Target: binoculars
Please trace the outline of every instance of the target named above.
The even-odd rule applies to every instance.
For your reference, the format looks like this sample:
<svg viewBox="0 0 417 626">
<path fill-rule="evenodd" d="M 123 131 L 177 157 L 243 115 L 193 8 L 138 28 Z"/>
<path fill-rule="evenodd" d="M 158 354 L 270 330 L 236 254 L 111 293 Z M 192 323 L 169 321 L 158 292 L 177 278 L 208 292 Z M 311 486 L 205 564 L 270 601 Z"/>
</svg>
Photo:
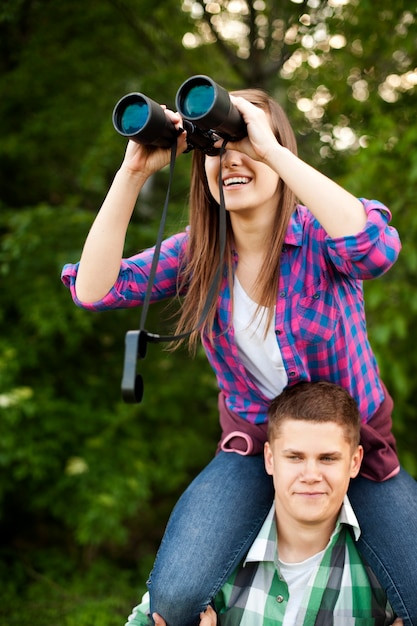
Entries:
<svg viewBox="0 0 417 626">
<path fill-rule="evenodd" d="M 198 75 L 190 78 L 181 85 L 176 94 L 176 107 L 183 120 L 183 127 L 187 134 L 187 152 L 195 148 L 209 155 L 219 154 L 219 150 L 213 147 L 217 140 L 237 141 L 247 135 L 246 125 L 241 115 L 231 101 L 228 92 L 207 76 Z M 161 106 L 145 95 L 135 92 L 126 95 L 119 100 L 114 108 L 112 118 L 114 127 L 118 133 L 140 144 L 168 148 L 176 141 L 179 132 L 167 118 Z"/>
</svg>

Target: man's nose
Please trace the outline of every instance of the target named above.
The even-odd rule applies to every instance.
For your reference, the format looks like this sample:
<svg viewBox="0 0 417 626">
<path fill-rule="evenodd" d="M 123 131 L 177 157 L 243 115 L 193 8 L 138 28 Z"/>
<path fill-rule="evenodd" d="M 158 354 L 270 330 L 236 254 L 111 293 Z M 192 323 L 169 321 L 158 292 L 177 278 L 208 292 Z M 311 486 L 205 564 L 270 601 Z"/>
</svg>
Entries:
<svg viewBox="0 0 417 626">
<path fill-rule="evenodd" d="M 306 482 L 316 482 L 322 480 L 322 473 L 318 463 L 314 459 L 310 460 L 306 460 L 303 465 L 302 474 L 302 480 Z"/>
</svg>

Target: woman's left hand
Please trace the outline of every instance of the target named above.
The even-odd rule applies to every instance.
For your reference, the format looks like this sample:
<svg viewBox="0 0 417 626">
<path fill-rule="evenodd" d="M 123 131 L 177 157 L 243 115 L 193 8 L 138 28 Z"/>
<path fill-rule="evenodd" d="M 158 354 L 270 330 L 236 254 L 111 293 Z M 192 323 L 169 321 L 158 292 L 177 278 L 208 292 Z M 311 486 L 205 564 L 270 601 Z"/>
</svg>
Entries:
<svg viewBox="0 0 417 626">
<path fill-rule="evenodd" d="M 273 132 L 267 115 L 263 109 L 254 105 L 244 98 L 230 95 L 231 101 L 241 114 L 246 124 L 248 136 L 241 140 L 236 142 L 229 142 L 226 147 L 231 149 L 240 151 L 246 154 L 254 160 L 265 162 L 268 155 L 272 149 L 277 147 L 277 140 Z"/>
</svg>

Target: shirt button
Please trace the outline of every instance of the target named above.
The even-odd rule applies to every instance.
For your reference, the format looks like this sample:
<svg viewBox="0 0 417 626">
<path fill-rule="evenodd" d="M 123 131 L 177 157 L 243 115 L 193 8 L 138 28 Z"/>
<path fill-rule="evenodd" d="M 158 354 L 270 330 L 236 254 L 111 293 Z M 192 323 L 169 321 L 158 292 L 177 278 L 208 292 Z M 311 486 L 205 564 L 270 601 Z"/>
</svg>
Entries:
<svg viewBox="0 0 417 626">
<path fill-rule="evenodd" d="M 285 290 L 282 290 L 279 294 L 279 295 L 281 298 L 285 298 L 286 296 L 287 295 Z"/>
<path fill-rule="evenodd" d="M 276 332 L 276 335 L 278 335 L 282 334 L 282 331 L 279 329 L 278 329 L 274 332 Z"/>
<path fill-rule="evenodd" d="M 276 600 L 278 603 L 282 603 L 284 601 L 284 597 L 282 595 L 278 595 L 276 598 Z"/>
<path fill-rule="evenodd" d="M 296 372 L 295 371 L 292 371 L 288 372 L 288 374 L 290 377 L 294 377 L 296 374 Z"/>
</svg>

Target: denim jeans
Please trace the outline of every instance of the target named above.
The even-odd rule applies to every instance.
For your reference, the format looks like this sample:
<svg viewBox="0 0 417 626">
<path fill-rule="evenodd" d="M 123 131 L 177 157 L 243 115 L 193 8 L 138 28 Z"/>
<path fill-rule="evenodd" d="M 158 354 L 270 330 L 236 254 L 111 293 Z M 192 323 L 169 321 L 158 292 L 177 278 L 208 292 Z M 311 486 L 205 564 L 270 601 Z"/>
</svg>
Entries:
<svg viewBox="0 0 417 626">
<path fill-rule="evenodd" d="M 348 494 L 362 531 L 358 546 L 363 557 L 367 560 L 386 592 L 394 610 L 403 620 L 405 626 L 417 626 L 417 482 L 402 469 L 398 475 L 384 482 L 376 483 L 360 476 L 351 482 Z"/>
<path fill-rule="evenodd" d="M 256 536 L 273 502 L 273 487 L 271 477 L 265 473 L 263 455 L 244 456 L 231 452 L 220 452 L 190 485 L 178 502 L 171 515 L 148 584 L 151 602 L 151 612 L 155 611 L 162 615 L 169 626 L 198 626 L 199 612 L 203 611 L 245 554 Z M 399 475 L 383 483 L 378 483 L 359 477 L 353 481 L 349 494 L 362 528 L 362 536 L 359 547 L 387 592 L 394 610 L 403 617 L 405 626 L 417 625 L 417 483 L 403 471 Z"/>
</svg>

